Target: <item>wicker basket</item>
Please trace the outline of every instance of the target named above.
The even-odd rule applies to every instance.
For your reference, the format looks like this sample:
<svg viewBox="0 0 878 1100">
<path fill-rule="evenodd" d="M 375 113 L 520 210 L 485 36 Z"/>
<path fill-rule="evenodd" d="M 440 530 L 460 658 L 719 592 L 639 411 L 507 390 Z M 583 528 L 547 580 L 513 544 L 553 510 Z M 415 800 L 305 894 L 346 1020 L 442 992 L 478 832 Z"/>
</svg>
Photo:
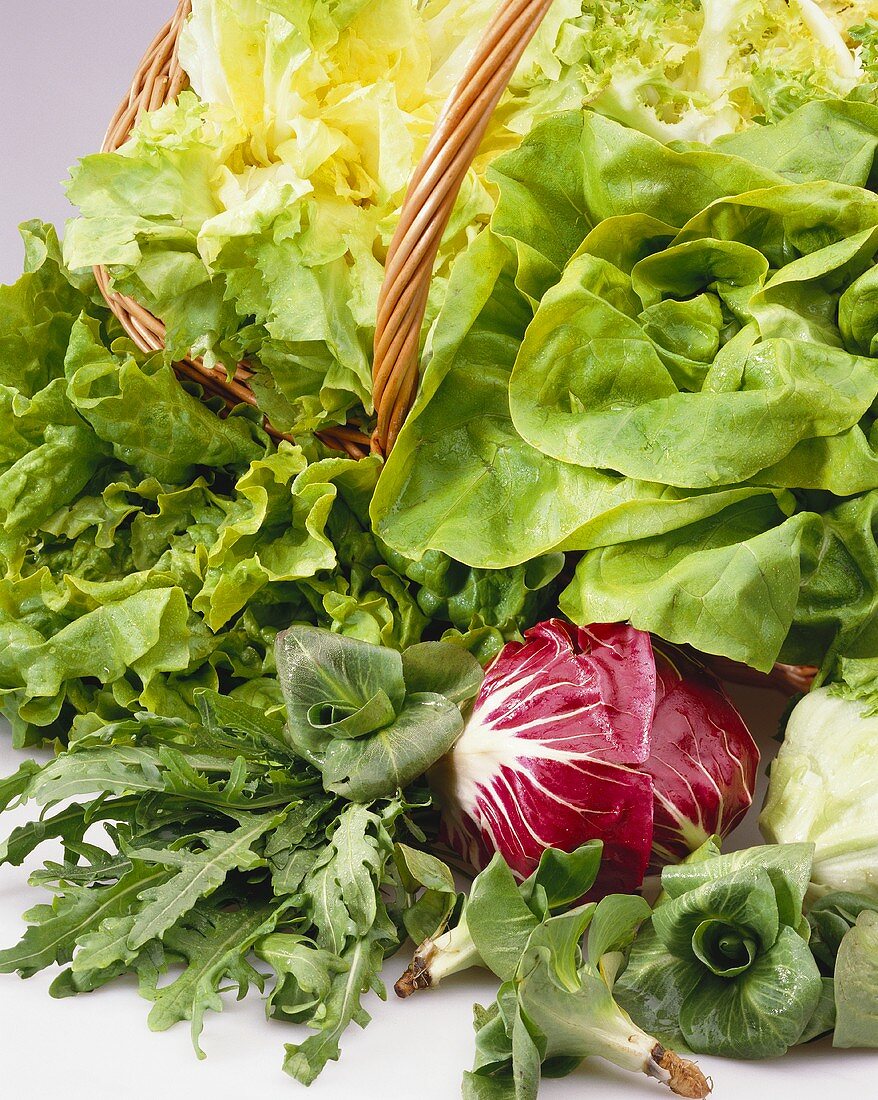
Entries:
<svg viewBox="0 0 878 1100">
<path fill-rule="evenodd" d="M 499 0 L 497 11 L 443 109 L 426 150 L 410 182 L 386 261 L 384 282 L 380 292 L 374 342 L 373 395 L 376 423 L 370 439 L 357 424 L 328 429 L 318 434 L 325 444 L 358 459 L 371 452 L 388 454 L 414 401 L 419 377 L 419 344 L 435 258 L 456 198 L 493 113 L 523 53 L 551 5 L 552 0 Z M 104 152 L 117 150 L 127 139 L 140 114 L 175 98 L 187 83 L 176 54 L 181 30 L 191 10 L 191 0 L 179 0 L 176 12 L 152 42 L 140 64 L 130 90 L 113 117 L 102 147 Z M 199 358 L 186 358 L 174 364 L 178 376 L 199 383 L 207 397 L 220 396 L 229 409 L 243 403 L 256 406 L 256 399 L 248 384 L 253 372 L 247 363 L 240 363 L 231 377 L 221 368 L 210 368 Z M 94 270 L 102 295 L 136 345 L 146 353 L 163 349 L 166 331 L 163 323 L 135 301 L 111 291 L 108 270 L 99 266 Z M 708 660 L 725 680 L 775 687 L 790 694 L 807 689 L 817 670 L 778 664 L 768 676 L 721 658 Z M 266 430 L 276 438 L 288 438 L 265 422 Z"/>
</svg>

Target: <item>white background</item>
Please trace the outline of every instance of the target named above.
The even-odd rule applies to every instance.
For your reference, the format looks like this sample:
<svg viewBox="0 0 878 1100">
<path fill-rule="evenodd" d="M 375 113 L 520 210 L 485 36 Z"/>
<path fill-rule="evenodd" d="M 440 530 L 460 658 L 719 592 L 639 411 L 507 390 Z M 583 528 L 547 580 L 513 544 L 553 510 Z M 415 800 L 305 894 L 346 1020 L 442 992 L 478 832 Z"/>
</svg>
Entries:
<svg viewBox="0 0 878 1100">
<path fill-rule="evenodd" d="M 254 995 L 208 1018 L 202 1041 L 208 1060 L 197 1062 L 184 1024 L 163 1035 L 151 1035 L 144 1024 L 148 1008 L 131 985 L 120 983 L 92 995 L 54 1002 L 47 995 L 50 976 L 43 974 L 26 981 L 0 975 L 0 1096 L 24 1100 L 63 1096 L 71 1100 L 135 1100 L 305 1096 L 298 1085 L 282 1075 L 283 1043 L 294 1039 L 300 1029 L 264 1019 L 261 1001 Z M 0 282 L 13 281 L 22 262 L 14 226 L 28 217 L 62 222 L 70 212 L 59 184 L 76 157 L 99 148 L 104 127 L 143 50 L 174 5 L 167 0 L 2 0 L 0 55 Z M 341 1063 L 330 1065 L 308 1094 L 316 1100 L 450 1100 L 459 1095 L 460 1074 L 472 1060 L 471 1004 L 493 998 L 490 979 L 473 971 L 405 1002 L 368 1000 L 375 1020 L 364 1033 L 353 1027 L 344 1038 Z M 875 1054 L 835 1051 L 824 1041 L 770 1063 L 732 1063 L 704 1058 L 700 1064 L 714 1079 L 717 1100 L 827 1100 L 840 1095 L 863 1098 L 875 1095 Z M 591 1095 L 607 1100 L 665 1095 L 660 1086 L 591 1060 L 568 1080 L 546 1082 L 540 1095 L 555 1100 Z M 1 868 L 0 873 L 0 947 L 20 938 L 22 911 L 43 899 L 26 884 L 27 868 Z M 744 711 L 768 756 L 782 701 L 764 692 L 738 692 Z M 11 750 L 5 729 L 0 729 L 0 776 L 16 770 L 20 757 Z M 754 814 L 735 838 L 738 846 L 758 842 Z M 386 968 L 390 986 L 404 965 L 395 959 Z M 4 835 L 25 816 L 19 811 L 0 825 Z"/>
</svg>

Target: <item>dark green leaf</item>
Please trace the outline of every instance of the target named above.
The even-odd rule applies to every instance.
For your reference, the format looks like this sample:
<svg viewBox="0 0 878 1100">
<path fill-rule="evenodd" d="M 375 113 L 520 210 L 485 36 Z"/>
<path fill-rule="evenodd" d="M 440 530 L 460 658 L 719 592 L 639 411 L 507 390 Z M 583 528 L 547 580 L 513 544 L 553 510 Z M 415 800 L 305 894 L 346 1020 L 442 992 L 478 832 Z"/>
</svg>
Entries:
<svg viewBox="0 0 878 1100">
<path fill-rule="evenodd" d="M 680 1028 L 687 1044 L 693 1051 L 739 1058 L 778 1057 L 797 1042 L 811 1019 L 821 997 L 821 978 L 806 943 L 792 928 L 784 927 L 772 949 L 759 955 L 750 967 L 733 981 L 711 975 L 702 969 L 697 984 L 687 995 L 680 1008 Z"/>
<path fill-rule="evenodd" d="M 808 1043 L 834 1030 L 836 1021 L 836 1011 L 834 982 L 832 978 L 822 977 L 821 982 L 821 991 L 820 998 L 815 1009 L 802 1034 L 797 1041 L 800 1044 Z"/>
<path fill-rule="evenodd" d="M 616 999 L 638 1024 L 646 1029 L 665 1045 L 677 1049 L 683 1041 L 679 1023 L 682 1006 L 701 980 L 704 971 L 696 960 L 671 956 L 657 936 L 651 921 L 642 928 L 633 945 L 626 968 L 613 984 L 613 992 Z"/>
<path fill-rule="evenodd" d="M 484 677 L 484 672 L 479 662 L 464 649 L 441 642 L 424 642 L 408 648 L 403 654 L 403 671 L 407 692 L 440 694 L 461 708 L 476 697 Z"/>
<path fill-rule="evenodd" d="M 311 715 L 315 708 L 332 708 L 338 713 L 357 715 L 382 692 L 393 712 L 401 708 L 405 695 L 402 660 L 398 653 L 326 631 L 302 627 L 294 627 L 278 636 L 277 645 L 279 675 L 285 696 L 290 733 L 295 743 L 301 742 L 308 747 L 315 743 Z M 379 724 L 385 724 L 388 719 L 382 709 Z"/>
<path fill-rule="evenodd" d="M 271 928 L 278 918 L 278 912 L 265 907 L 248 905 L 234 909 L 212 910 L 202 906 L 195 907 L 165 938 L 166 945 L 175 955 L 186 960 L 185 969 L 174 981 L 158 990 L 149 1017 L 149 1027 L 155 1031 L 164 1031 L 180 1020 L 190 1020 L 193 1044 L 200 1058 L 204 1056 L 199 1043 L 205 1011 L 222 1011 L 220 985 L 228 980 L 237 985 L 239 999 L 244 996 L 252 983 L 261 989 L 263 980 L 246 959 L 252 945 Z"/>
<path fill-rule="evenodd" d="M 380 989 L 378 976 L 384 957 L 384 947 L 378 935 L 358 939 L 340 958 L 346 969 L 334 976 L 330 990 L 321 1007 L 321 1014 L 312 1022 L 319 1030 L 299 1044 L 287 1044 L 284 1071 L 303 1084 L 311 1084 L 330 1060 L 337 1060 L 340 1055 L 339 1038 L 352 1020 L 363 1028 L 369 1021 L 369 1016 L 360 1003 L 361 996 L 370 989 Z"/>
<path fill-rule="evenodd" d="M 142 891 L 153 888 L 167 879 L 168 873 L 165 869 L 136 864 L 126 876 L 113 885 L 96 888 L 77 887 L 54 899 L 51 905 L 39 905 L 25 914 L 30 925 L 19 944 L 0 953 L 0 972 L 9 973 L 16 971 L 26 977 L 55 963 L 69 961 L 80 938 L 96 929 L 106 920 L 121 919 L 134 908 Z"/>
<path fill-rule="evenodd" d="M 458 707 L 442 695 L 424 694 L 409 695 L 393 723 L 367 738 L 355 741 L 344 739 L 333 740 L 327 749 L 322 769 L 326 789 L 352 800 L 365 801 L 390 796 L 422 775 L 451 748 L 463 730 L 464 724 Z"/>
</svg>

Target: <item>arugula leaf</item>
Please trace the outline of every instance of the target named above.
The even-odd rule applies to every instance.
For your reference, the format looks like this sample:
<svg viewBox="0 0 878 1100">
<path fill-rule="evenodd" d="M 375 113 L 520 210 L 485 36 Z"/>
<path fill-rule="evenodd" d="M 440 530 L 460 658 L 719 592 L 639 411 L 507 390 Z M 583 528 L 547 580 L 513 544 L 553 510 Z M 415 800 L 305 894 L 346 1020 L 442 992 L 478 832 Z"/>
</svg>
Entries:
<svg viewBox="0 0 878 1100">
<path fill-rule="evenodd" d="M 42 817 L 18 827 L 0 844 L 0 863 L 7 863 L 13 866 L 20 866 L 29 855 L 46 840 L 61 839 L 68 848 L 74 841 L 81 841 L 86 831 L 92 824 L 102 820 L 118 821 L 125 820 L 137 804 L 135 799 L 129 798 L 103 800 L 95 806 L 87 807 L 74 803 L 51 817 Z"/>
<path fill-rule="evenodd" d="M 306 877 L 303 888 L 309 899 L 309 918 L 317 930 L 316 943 L 340 956 L 350 940 L 366 934 L 376 921 L 379 910 L 377 880 L 384 862 L 389 854 L 386 837 L 380 817 L 366 807 L 353 804 L 343 809 L 315 866 Z"/>
<path fill-rule="evenodd" d="M 197 842 L 205 846 L 194 852 L 186 848 L 157 850 L 146 847 L 129 848 L 129 854 L 138 860 L 171 869 L 170 875 L 162 882 L 141 892 L 139 910 L 129 924 L 124 944 L 129 953 L 135 952 L 151 940 L 160 937 L 194 906 L 198 899 L 207 896 L 223 884 L 231 870 L 248 871 L 260 866 L 264 861 L 253 849 L 255 843 L 281 820 L 280 815 L 264 815 L 252 819 L 231 832 L 205 832 L 198 835 Z M 108 957 L 103 965 L 115 960 Z"/>
<path fill-rule="evenodd" d="M 166 880 L 169 873 L 163 869 L 139 864 L 112 885 L 94 889 L 75 887 L 56 897 L 50 905 L 40 904 L 25 914 L 30 926 L 18 945 L 0 952 L 0 973 L 10 973 L 16 971 L 26 978 L 54 963 L 69 961 L 80 937 L 98 927 L 106 919 L 121 918 L 134 908 L 141 891 Z"/>
<path fill-rule="evenodd" d="M 251 947 L 277 923 L 282 911 L 275 907 L 247 905 L 220 910 L 197 905 L 165 935 L 164 945 L 173 955 L 186 961 L 185 969 L 174 981 L 156 990 L 148 1021 L 151 1031 L 164 1031 L 179 1021 L 190 1020 L 193 1045 L 200 1059 L 205 1056 L 199 1045 L 205 1011 L 222 1011 L 221 985 L 228 980 L 237 985 L 240 1000 L 252 984 L 262 991 L 263 978 L 247 960 Z"/>
<path fill-rule="evenodd" d="M 255 954 L 272 968 L 274 975 L 274 985 L 267 1000 L 267 1009 L 270 1015 L 296 1022 L 306 1022 L 313 1012 L 317 1011 L 329 996 L 334 975 L 347 971 L 346 965 L 337 955 L 317 947 L 303 935 L 289 932 L 273 932 L 259 939 L 255 946 Z"/>
<path fill-rule="evenodd" d="M 254 961 L 261 958 L 275 973 L 267 995 L 268 1011 L 277 1018 L 308 1024 L 316 1033 L 287 1051 L 286 1069 L 301 1080 L 311 1081 L 328 1061 L 338 1057 L 341 1035 L 350 1022 L 368 1023 L 363 997 L 370 989 L 384 996 L 379 974 L 385 957 L 398 946 L 404 926 L 443 921 L 457 902 L 450 870 L 438 860 L 403 843 L 424 836 L 407 815 L 429 804 L 422 791 L 367 805 L 346 802 L 321 790 L 312 767 L 291 755 L 278 721 L 244 702 L 205 691 L 195 701 L 205 724 L 148 715 L 107 724 L 79 737 L 51 763 L 25 767 L 2 787 L 7 800 L 53 805 L 72 796 L 84 800 L 15 830 L 3 850 L 7 860 L 18 862 L 49 838 L 63 840 L 64 863 L 48 862 L 32 879 L 56 892 L 52 904 L 34 907 L 21 943 L 0 953 L 0 970 L 28 975 L 57 963 L 65 967 L 51 985 L 52 996 L 65 997 L 96 990 L 127 973 L 136 977 L 141 994 L 153 1003 L 148 1024 L 156 1031 L 190 1019 L 194 1049 L 202 1057 L 200 1038 L 206 1012 L 221 1010 L 229 982 L 242 997 L 252 985 L 264 993 L 265 977 Z M 102 822 L 111 843 L 108 851 L 84 838 L 88 828 Z M 183 969 L 167 983 L 160 980 L 172 965 Z"/>
<path fill-rule="evenodd" d="M 330 1060 L 337 1060 L 340 1055 L 339 1037 L 350 1023 L 354 1022 L 364 1028 L 371 1019 L 359 1003 L 362 995 L 371 989 L 383 996 L 383 990 L 378 979 L 392 925 L 383 927 L 379 924 L 366 936 L 356 941 L 339 957 L 344 966 L 342 972 L 334 974 L 329 991 L 322 1003 L 322 1011 L 319 1018 L 312 1018 L 312 1025 L 319 1029 L 300 1044 L 286 1044 L 285 1072 L 303 1084 L 308 1085 L 312 1083 Z"/>
</svg>

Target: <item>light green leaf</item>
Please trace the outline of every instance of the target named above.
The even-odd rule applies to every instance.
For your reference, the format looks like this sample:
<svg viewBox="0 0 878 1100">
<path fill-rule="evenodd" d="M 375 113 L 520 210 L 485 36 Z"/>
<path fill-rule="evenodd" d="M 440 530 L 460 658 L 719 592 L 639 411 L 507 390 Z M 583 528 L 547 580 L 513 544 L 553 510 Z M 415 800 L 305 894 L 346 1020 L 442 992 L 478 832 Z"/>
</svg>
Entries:
<svg viewBox="0 0 878 1100">
<path fill-rule="evenodd" d="M 429 853 L 412 848 L 405 844 L 397 843 L 394 847 L 395 862 L 404 889 L 411 895 L 420 893 L 416 901 L 405 909 L 403 917 L 406 930 L 414 943 L 419 945 L 443 928 L 457 903 L 458 895 L 451 870 L 444 862 Z"/>
<path fill-rule="evenodd" d="M 597 903 L 589 902 L 547 919 L 534 930 L 529 939 L 526 948 L 526 955 L 542 950 L 549 952 L 554 977 L 559 984 L 569 991 L 574 992 L 579 988 L 582 980 L 580 972 L 582 961 L 581 942 L 597 911 Z M 523 960 L 522 965 L 526 967 L 528 963 Z"/>
<path fill-rule="evenodd" d="M 706 652 L 719 652 L 768 672 L 776 660 L 793 623 L 805 569 L 810 568 L 822 543 L 822 525 L 816 515 L 803 512 L 784 521 L 773 498 L 757 497 L 729 507 L 716 516 L 669 534 L 592 551 L 581 558 L 574 580 L 561 596 L 560 609 L 575 622 L 630 620 L 639 629 L 653 631 L 671 641 L 688 642 Z"/>
<path fill-rule="evenodd" d="M 767 839 L 790 844 L 814 844 L 812 876 L 815 882 L 832 890 L 862 893 L 878 903 L 878 879 L 876 859 L 878 848 L 876 745 L 877 720 L 866 699 L 846 698 L 844 689 L 822 687 L 806 695 L 792 710 L 778 757 L 772 765 L 768 794 L 759 823 Z"/>
<path fill-rule="evenodd" d="M 512 980 L 531 934 L 541 923 L 525 902 L 509 867 L 497 854 L 486 869 L 474 880 L 466 906 L 465 916 L 472 939 L 483 962 L 503 981 Z"/>
<path fill-rule="evenodd" d="M 591 965 L 596 967 L 604 955 L 611 952 L 625 952 L 633 941 L 641 924 L 650 917 L 651 910 L 649 904 L 642 898 L 636 895 L 614 894 L 603 898 L 598 904 L 589 928 L 588 945 L 588 958 Z"/>
<path fill-rule="evenodd" d="M 461 708 L 472 701 L 477 695 L 485 674 L 479 662 L 464 649 L 441 642 L 424 642 L 410 647 L 403 652 L 403 674 L 408 693 L 428 693 L 441 695 Z"/>
<path fill-rule="evenodd" d="M 115 354 L 104 347 L 98 322 L 85 317 L 74 325 L 65 361 L 68 398 L 99 439 L 110 445 L 116 458 L 140 472 L 174 484 L 191 480 L 199 467 L 222 467 L 243 465 L 262 456 L 266 442 L 253 422 L 235 415 L 220 421 L 199 399 L 184 390 L 169 367 L 153 359 L 139 366 L 132 354 Z"/>
<path fill-rule="evenodd" d="M 833 1043 L 837 1047 L 878 1047 L 878 913 L 872 910 L 861 911 L 854 926 L 843 939 L 839 948 L 834 972 L 836 1009 L 837 1015 Z"/>
<path fill-rule="evenodd" d="M 544 891 L 547 904 L 550 910 L 559 909 L 581 900 L 592 887 L 599 871 L 603 847 L 601 840 L 589 841 L 570 852 L 552 848 L 542 851 L 537 869 L 520 887 L 522 895 L 528 903 L 538 888 Z"/>
</svg>

